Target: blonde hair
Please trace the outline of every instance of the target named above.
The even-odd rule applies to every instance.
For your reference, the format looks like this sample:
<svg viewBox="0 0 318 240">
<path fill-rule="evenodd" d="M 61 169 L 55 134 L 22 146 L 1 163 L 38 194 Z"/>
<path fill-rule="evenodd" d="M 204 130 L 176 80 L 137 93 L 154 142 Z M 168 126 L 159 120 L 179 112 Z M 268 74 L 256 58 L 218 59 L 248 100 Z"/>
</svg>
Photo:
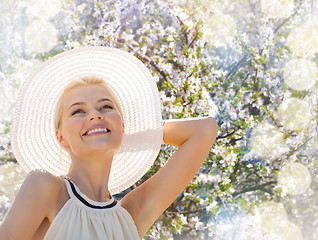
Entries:
<svg viewBox="0 0 318 240">
<path fill-rule="evenodd" d="M 55 116 L 55 129 L 59 129 L 61 126 L 62 117 L 63 111 L 63 104 L 62 104 L 64 96 L 72 89 L 75 87 L 80 86 L 94 84 L 98 84 L 105 87 L 109 92 L 113 100 L 116 107 L 119 111 L 122 118 L 123 120 L 123 114 L 120 105 L 113 92 L 102 78 L 92 75 L 90 76 L 85 76 L 78 79 L 76 79 L 70 82 L 64 89 L 58 101 Z"/>
</svg>

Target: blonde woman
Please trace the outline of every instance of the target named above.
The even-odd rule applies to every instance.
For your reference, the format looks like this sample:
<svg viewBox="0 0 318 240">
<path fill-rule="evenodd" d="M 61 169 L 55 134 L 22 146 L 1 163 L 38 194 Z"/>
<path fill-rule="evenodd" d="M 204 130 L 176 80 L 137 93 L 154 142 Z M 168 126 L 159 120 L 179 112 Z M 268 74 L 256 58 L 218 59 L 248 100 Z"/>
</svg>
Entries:
<svg viewBox="0 0 318 240">
<path fill-rule="evenodd" d="M 218 125 L 212 117 L 168 120 L 162 123 L 159 96 L 156 85 L 149 71 L 139 60 L 128 53 L 119 49 L 103 47 L 83 47 L 59 54 L 49 60 L 29 76 L 21 88 L 15 111 L 12 129 L 12 146 L 15 156 L 22 167 L 29 173 L 22 185 L 13 203 L 0 226 L 0 240 L 41 239 L 52 240 L 77 239 L 111 239 L 115 240 L 132 239 L 141 239 L 153 223 L 186 187 L 199 169 L 210 150 L 216 138 Z M 138 181 L 149 169 L 159 153 L 161 144 L 170 144 L 179 148 L 161 169 L 152 177 L 117 201 L 111 196 L 128 188 Z"/>
</svg>

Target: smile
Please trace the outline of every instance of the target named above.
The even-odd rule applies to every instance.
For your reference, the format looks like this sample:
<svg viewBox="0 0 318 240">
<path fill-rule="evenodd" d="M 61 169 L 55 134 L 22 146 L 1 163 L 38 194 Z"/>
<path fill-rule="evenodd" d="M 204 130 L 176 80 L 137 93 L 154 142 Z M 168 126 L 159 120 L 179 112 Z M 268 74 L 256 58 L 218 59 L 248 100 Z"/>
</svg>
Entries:
<svg viewBox="0 0 318 240">
<path fill-rule="evenodd" d="M 106 134 L 111 131 L 105 128 L 98 128 L 100 129 L 95 129 L 90 131 L 83 135 L 86 136 L 90 136 L 104 134 Z"/>
</svg>

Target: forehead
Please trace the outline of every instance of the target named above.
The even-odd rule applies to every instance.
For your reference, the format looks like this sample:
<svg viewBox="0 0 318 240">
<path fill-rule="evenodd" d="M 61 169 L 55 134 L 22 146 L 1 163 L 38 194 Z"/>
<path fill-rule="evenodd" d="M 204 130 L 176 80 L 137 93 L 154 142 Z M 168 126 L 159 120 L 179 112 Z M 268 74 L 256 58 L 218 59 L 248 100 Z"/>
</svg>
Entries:
<svg viewBox="0 0 318 240">
<path fill-rule="evenodd" d="M 70 90 L 65 94 L 63 99 L 64 105 L 67 109 L 71 105 L 76 102 L 80 102 L 93 103 L 93 104 L 102 97 L 106 97 L 113 101 L 113 99 L 110 93 L 107 88 L 101 85 L 93 84 L 89 84 L 91 85 L 83 85 L 75 87 Z"/>
</svg>

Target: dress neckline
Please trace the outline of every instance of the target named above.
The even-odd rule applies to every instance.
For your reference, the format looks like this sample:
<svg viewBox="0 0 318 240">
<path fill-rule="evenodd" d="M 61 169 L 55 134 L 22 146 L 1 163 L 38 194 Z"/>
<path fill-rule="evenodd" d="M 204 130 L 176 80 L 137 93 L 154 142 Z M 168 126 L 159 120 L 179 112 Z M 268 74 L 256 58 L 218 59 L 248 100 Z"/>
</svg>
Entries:
<svg viewBox="0 0 318 240">
<path fill-rule="evenodd" d="M 100 209 L 110 208 L 115 206 L 117 203 L 117 201 L 111 195 L 111 199 L 107 201 L 101 202 L 90 199 L 90 198 L 80 191 L 80 190 L 76 185 L 69 177 L 65 175 L 61 175 L 60 177 L 66 180 L 69 184 L 73 193 L 77 199 L 81 201 L 82 203 L 91 208 Z"/>
</svg>

